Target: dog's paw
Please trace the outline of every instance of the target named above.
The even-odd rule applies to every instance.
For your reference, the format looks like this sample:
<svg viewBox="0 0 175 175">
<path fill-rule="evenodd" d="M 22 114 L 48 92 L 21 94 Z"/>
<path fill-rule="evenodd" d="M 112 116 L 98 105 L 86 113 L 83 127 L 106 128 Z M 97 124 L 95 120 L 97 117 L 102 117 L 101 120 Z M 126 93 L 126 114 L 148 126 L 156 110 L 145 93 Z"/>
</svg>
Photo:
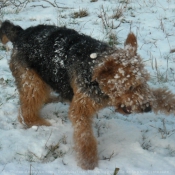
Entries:
<svg viewBox="0 0 175 175">
<path fill-rule="evenodd" d="M 51 123 L 45 119 L 42 118 L 38 118 L 38 119 L 34 121 L 28 120 L 23 120 L 23 118 L 19 117 L 18 118 L 19 122 L 25 126 L 31 128 L 29 127 L 36 126 L 51 126 Z"/>
</svg>

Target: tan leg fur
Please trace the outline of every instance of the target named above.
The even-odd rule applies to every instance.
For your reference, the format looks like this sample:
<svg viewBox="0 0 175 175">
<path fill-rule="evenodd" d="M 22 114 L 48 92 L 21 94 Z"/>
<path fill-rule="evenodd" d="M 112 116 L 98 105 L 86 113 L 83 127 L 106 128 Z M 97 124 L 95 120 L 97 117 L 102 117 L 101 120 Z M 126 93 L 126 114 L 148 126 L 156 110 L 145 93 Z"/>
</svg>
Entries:
<svg viewBox="0 0 175 175">
<path fill-rule="evenodd" d="M 43 125 L 50 126 L 51 124 L 47 121 L 44 119 L 40 118 L 39 112 L 42 106 L 47 100 L 49 97 L 50 93 L 50 89 L 42 80 L 35 71 L 32 70 L 24 67 L 17 63 L 11 61 L 10 66 L 12 72 L 14 77 L 15 77 L 17 86 L 19 93 L 20 103 L 20 107 L 19 114 L 18 118 L 21 123 L 27 125 L 27 127 L 30 127 L 34 125 L 38 125 L 36 126 Z"/>
<path fill-rule="evenodd" d="M 69 113 L 69 117 L 71 121 L 74 128 L 74 138 L 75 148 L 78 160 L 78 164 L 84 169 L 88 170 L 89 169 L 94 169 L 98 164 L 97 147 L 97 143 L 95 138 L 93 134 L 92 125 L 93 115 L 101 108 L 107 104 L 99 104 L 95 103 L 92 99 L 85 94 L 78 92 L 78 91 L 74 85 L 74 96 L 72 101 L 70 105 Z"/>
</svg>

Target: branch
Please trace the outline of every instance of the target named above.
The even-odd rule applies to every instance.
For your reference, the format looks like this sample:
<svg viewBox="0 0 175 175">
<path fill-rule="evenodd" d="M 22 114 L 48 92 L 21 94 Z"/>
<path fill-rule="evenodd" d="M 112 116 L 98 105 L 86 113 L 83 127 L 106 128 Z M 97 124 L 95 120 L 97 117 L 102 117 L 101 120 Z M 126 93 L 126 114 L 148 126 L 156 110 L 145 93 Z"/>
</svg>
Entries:
<svg viewBox="0 0 175 175">
<path fill-rule="evenodd" d="M 42 0 L 48 3 L 54 7 L 58 8 L 67 9 L 73 9 L 75 8 L 66 7 L 62 7 L 58 6 L 56 0 L 54 0 L 54 3 L 53 3 L 48 0 Z"/>
</svg>

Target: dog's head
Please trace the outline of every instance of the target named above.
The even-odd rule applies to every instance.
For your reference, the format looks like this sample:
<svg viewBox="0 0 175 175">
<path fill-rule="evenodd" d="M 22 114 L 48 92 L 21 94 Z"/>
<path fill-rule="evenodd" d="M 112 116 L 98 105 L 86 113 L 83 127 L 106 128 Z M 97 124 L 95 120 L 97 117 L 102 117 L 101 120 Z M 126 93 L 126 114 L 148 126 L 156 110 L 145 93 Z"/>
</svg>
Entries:
<svg viewBox="0 0 175 175">
<path fill-rule="evenodd" d="M 139 112 L 147 112 L 151 110 L 151 104 L 153 97 L 152 93 L 148 86 L 147 82 L 149 78 L 149 75 L 145 69 L 141 58 L 137 54 L 137 41 L 135 35 L 132 33 L 130 33 L 127 38 L 125 44 L 125 49 L 118 49 L 113 53 L 104 58 L 101 64 L 98 65 L 94 70 L 93 76 L 93 80 L 95 80 L 98 82 L 101 89 L 104 93 L 108 95 L 110 100 L 109 105 L 115 106 L 117 111 L 124 114 L 129 114 L 134 112 L 138 113 Z"/>
</svg>

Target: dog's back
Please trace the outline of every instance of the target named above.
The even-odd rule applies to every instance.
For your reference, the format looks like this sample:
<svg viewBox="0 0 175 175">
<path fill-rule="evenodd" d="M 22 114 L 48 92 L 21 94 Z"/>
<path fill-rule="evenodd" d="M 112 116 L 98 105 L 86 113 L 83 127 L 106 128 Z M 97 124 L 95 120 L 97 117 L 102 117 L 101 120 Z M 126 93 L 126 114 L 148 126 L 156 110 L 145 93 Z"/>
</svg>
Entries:
<svg viewBox="0 0 175 175">
<path fill-rule="evenodd" d="M 80 34 L 76 31 L 72 29 L 68 29 L 64 27 L 59 27 L 52 25 L 41 25 L 30 27 L 24 30 L 21 27 L 13 25 L 10 21 L 4 21 L 0 29 L 1 34 L 1 38 L 5 36 L 12 42 L 14 47 L 13 52 L 12 61 L 14 58 L 16 63 L 17 62 L 24 66 L 34 70 L 42 77 L 42 79 L 65 98 L 71 100 L 73 96 L 72 88 L 70 84 L 74 74 L 78 77 L 76 79 L 80 85 L 81 91 L 87 91 L 92 85 L 93 92 L 88 92 L 91 94 L 101 93 L 97 83 L 95 82 L 91 82 L 93 69 L 95 60 L 99 60 L 96 55 L 103 53 L 108 50 L 109 46 L 105 43 L 101 42 L 86 35 Z"/>
</svg>

